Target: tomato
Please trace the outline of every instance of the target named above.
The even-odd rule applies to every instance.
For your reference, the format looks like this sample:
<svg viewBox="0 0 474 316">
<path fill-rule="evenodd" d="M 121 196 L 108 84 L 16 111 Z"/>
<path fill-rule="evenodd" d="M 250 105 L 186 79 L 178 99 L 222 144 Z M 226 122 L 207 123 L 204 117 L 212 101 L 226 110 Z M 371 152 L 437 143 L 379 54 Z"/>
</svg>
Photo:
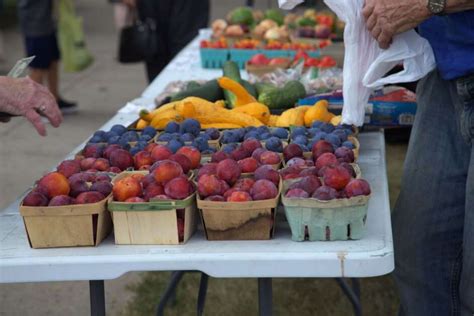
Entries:
<svg viewBox="0 0 474 316">
<path fill-rule="evenodd" d="M 334 21 L 333 17 L 329 15 L 325 15 L 321 14 L 316 16 L 316 20 L 318 24 L 323 24 L 331 28 L 333 27 Z"/>
<path fill-rule="evenodd" d="M 299 49 L 301 50 L 298 50 L 294 58 L 294 60 L 304 59 L 305 60 L 309 57 L 307 53 L 303 50 Z"/>
<path fill-rule="evenodd" d="M 336 66 L 336 61 L 330 56 L 326 56 L 322 57 L 320 62 L 319 67 L 332 67 Z"/>
<path fill-rule="evenodd" d="M 307 67 L 319 67 L 320 63 L 320 60 L 316 58 L 307 58 L 305 61 L 304 66 Z"/>
</svg>

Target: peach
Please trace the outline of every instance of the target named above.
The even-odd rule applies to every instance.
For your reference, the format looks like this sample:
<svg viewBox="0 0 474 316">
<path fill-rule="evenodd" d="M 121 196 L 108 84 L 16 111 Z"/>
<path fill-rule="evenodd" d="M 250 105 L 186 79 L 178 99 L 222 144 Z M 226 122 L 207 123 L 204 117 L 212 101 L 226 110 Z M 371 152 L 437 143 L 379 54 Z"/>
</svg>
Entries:
<svg viewBox="0 0 474 316">
<path fill-rule="evenodd" d="M 327 166 L 333 165 L 337 165 L 338 163 L 337 159 L 335 155 L 331 153 L 323 153 L 316 159 L 315 163 L 315 167 L 319 170 L 324 167 Z"/>
<path fill-rule="evenodd" d="M 88 144 L 90 145 L 86 145 L 82 152 L 82 154 L 85 158 L 94 157 L 92 158 L 97 158 L 102 157 L 103 151 L 104 151 L 104 147 L 103 145 L 95 144 Z"/>
<path fill-rule="evenodd" d="M 141 203 L 146 202 L 145 200 L 139 197 L 131 197 L 127 199 L 123 202 L 130 203 Z"/>
<path fill-rule="evenodd" d="M 229 159 L 225 159 L 217 164 L 217 166 L 216 173 L 218 178 L 225 181 L 230 185 L 234 184 L 240 176 L 241 174 L 241 169 L 239 165 L 235 160 Z"/>
<path fill-rule="evenodd" d="M 205 174 L 211 174 L 216 175 L 217 173 L 217 163 L 206 163 L 198 170 L 197 179 L 198 181 L 200 177 Z"/>
<path fill-rule="evenodd" d="M 148 201 L 152 198 L 158 195 L 162 195 L 165 193 L 163 185 L 160 184 L 153 181 L 154 182 L 149 183 L 144 190 L 144 198 L 147 202 Z"/>
<path fill-rule="evenodd" d="M 241 172 L 244 173 L 252 173 L 257 169 L 259 165 L 258 161 L 251 157 L 249 157 L 238 161 L 239 162 L 237 162 L 241 169 Z"/>
<path fill-rule="evenodd" d="M 183 146 L 175 153 L 180 154 L 182 154 L 188 158 L 191 162 L 191 168 L 194 169 L 198 168 L 201 160 L 201 154 L 199 150 L 194 147 L 190 146 Z"/>
<path fill-rule="evenodd" d="M 229 191 L 230 187 L 227 183 L 227 182 L 223 180 L 219 180 L 220 184 L 220 193 L 218 194 L 223 195 L 228 189 Z"/>
<path fill-rule="evenodd" d="M 300 173 L 303 169 L 298 166 L 288 166 L 280 170 L 280 173 L 283 178 L 288 175 L 292 174 L 299 175 Z"/>
<path fill-rule="evenodd" d="M 204 174 L 199 178 L 198 183 L 198 191 L 199 195 L 203 198 L 213 195 L 217 195 L 221 194 L 221 191 L 222 187 L 219 179 L 214 175 Z"/>
<path fill-rule="evenodd" d="M 74 202 L 75 202 L 73 198 L 67 195 L 59 195 L 52 198 L 49 203 L 48 206 L 58 206 L 74 204 Z"/>
<path fill-rule="evenodd" d="M 145 175 L 141 173 L 133 173 L 135 174 L 131 174 L 130 176 L 135 179 L 139 181 L 141 184 L 141 182 L 145 177 Z"/>
<path fill-rule="evenodd" d="M 75 204 L 84 204 L 95 203 L 105 199 L 105 197 L 102 193 L 95 191 L 91 191 L 87 192 L 84 192 L 78 195 L 75 202 L 77 203 Z"/>
<path fill-rule="evenodd" d="M 91 169 L 96 159 L 97 158 L 90 157 L 89 158 L 85 158 L 80 161 L 80 166 L 81 170 L 86 170 Z"/>
<path fill-rule="evenodd" d="M 42 177 L 38 182 L 38 186 L 44 188 L 47 193 L 47 198 L 51 198 L 58 195 L 68 195 L 70 191 L 70 187 L 67 178 L 62 174 L 58 172 L 51 172 Z"/>
<path fill-rule="evenodd" d="M 151 165 L 152 165 L 154 161 L 152 157 L 150 152 L 143 150 L 138 152 L 133 156 L 134 164 L 135 169 L 139 170 L 142 166 Z"/>
<path fill-rule="evenodd" d="M 302 158 L 298 157 L 294 157 L 287 161 L 286 165 L 290 167 L 292 166 L 296 166 L 302 168 L 306 166 L 306 161 Z"/>
<path fill-rule="evenodd" d="M 231 196 L 234 192 L 239 192 L 243 191 L 243 190 L 236 188 L 231 188 L 224 192 L 223 196 L 227 201 L 227 198 Z M 248 192 L 250 192 L 249 190 Z"/>
<path fill-rule="evenodd" d="M 164 160 L 156 162 L 156 168 L 153 169 L 152 174 L 154 175 L 155 181 L 161 183 L 165 183 L 181 175 L 183 175 L 183 170 L 179 163 L 176 162 L 171 160 Z"/>
<path fill-rule="evenodd" d="M 238 180 L 237 181 L 234 185 L 233 188 L 243 191 L 250 192 L 250 190 L 254 184 L 255 182 L 256 181 L 250 178 L 242 178 Z"/>
<path fill-rule="evenodd" d="M 153 174 L 147 174 L 141 181 L 141 182 L 143 189 L 145 189 L 152 183 L 156 183 L 155 179 L 154 178 Z"/>
<path fill-rule="evenodd" d="M 151 143 L 147 145 L 144 149 L 146 151 L 150 153 L 151 153 L 156 146 L 157 146 L 159 145 L 155 143 Z"/>
<path fill-rule="evenodd" d="M 263 179 L 268 180 L 272 182 L 276 185 L 278 185 L 280 180 L 280 176 L 279 172 L 273 169 L 272 166 L 268 165 L 262 165 L 255 171 L 254 176 L 255 180 L 261 180 Z"/>
<path fill-rule="evenodd" d="M 134 166 L 133 156 L 127 151 L 122 149 L 115 149 L 110 155 L 110 165 L 116 167 L 120 168 L 122 170 L 126 170 L 126 169 Z"/>
<path fill-rule="evenodd" d="M 218 151 L 214 153 L 213 153 L 211 157 L 211 162 L 213 162 L 217 163 L 225 159 L 227 159 L 231 158 L 231 155 L 229 153 L 222 151 Z"/>
<path fill-rule="evenodd" d="M 310 168 L 306 168 L 302 169 L 300 173 L 298 174 L 302 177 L 311 175 L 318 176 L 318 170 L 314 167 L 308 167 Z"/>
<path fill-rule="evenodd" d="M 253 200 L 263 200 L 276 198 L 278 194 L 278 190 L 274 183 L 268 180 L 262 179 L 261 180 L 257 180 L 250 191 L 251 197 L 252 195 Z"/>
<path fill-rule="evenodd" d="M 23 205 L 26 206 L 47 206 L 48 204 L 48 198 L 43 194 L 37 191 L 31 191 L 31 192 L 27 194 L 23 200 Z"/>
<path fill-rule="evenodd" d="M 263 164 L 269 164 L 271 165 L 278 164 L 281 162 L 281 158 L 279 154 L 271 151 L 264 151 L 260 156 L 260 162 Z"/>
<path fill-rule="evenodd" d="M 177 200 L 181 200 L 186 198 L 192 194 L 194 190 L 194 187 L 191 181 L 190 181 L 185 177 L 183 176 L 172 179 L 171 181 L 167 182 L 164 189 L 165 189 L 166 196 L 167 195 L 171 198 Z"/>
<path fill-rule="evenodd" d="M 171 200 L 171 198 L 165 194 L 160 194 L 162 195 L 158 195 L 151 198 L 153 200 L 151 201 L 162 200 Z"/>
<path fill-rule="evenodd" d="M 185 226 L 184 219 L 182 218 L 177 218 L 177 226 L 178 236 L 179 242 L 183 242 L 184 240 L 184 230 Z"/>
<path fill-rule="evenodd" d="M 151 156 L 154 162 L 168 159 L 173 153 L 169 148 L 164 145 L 156 145 L 151 151 Z"/>
<path fill-rule="evenodd" d="M 344 190 L 346 195 L 348 198 L 356 196 L 365 195 L 370 195 L 371 191 L 369 183 L 365 180 L 361 179 L 352 179 L 346 186 Z"/>
<path fill-rule="evenodd" d="M 104 158 L 97 158 L 94 163 L 92 167 L 93 168 L 100 171 L 107 171 L 110 167 L 110 165 L 109 160 L 108 160 Z"/>
<path fill-rule="evenodd" d="M 81 167 L 79 162 L 76 160 L 65 160 L 61 162 L 57 168 L 57 171 L 64 175 L 67 179 L 68 178 L 72 175 L 81 171 Z"/>
<path fill-rule="evenodd" d="M 87 172 L 83 172 L 75 174 L 68 178 L 68 180 L 70 183 L 75 181 L 80 180 L 87 182 L 93 182 L 95 181 L 97 176 L 95 173 Z"/>
<path fill-rule="evenodd" d="M 137 170 L 143 171 L 147 171 L 150 170 L 151 166 L 152 165 L 142 165 L 144 166 L 139 166 L 141 167 Z"/>
<path fill-rule="evenodd" d="M 97 173 L 99 170 L 92 168 L 88 169 L 87 168 L 86 172 L 91 173 Z"/>
<path fill-rule="evenodd" d="M 122 202 L 126 200 L 131 197 L 136 197 L 142 195 L 142 190 L 140 182 L 136 179 L 129 176 L 119 180 L 114 184 L 113 189 L 113 195 L 115 200 Z"/>
<path fill-rule="evenodd" d="M 252 153 L 252 155 L 250 156 L 260 162 L 260 158 L 261 154 L 267 151 L 266 149 L 262 148 L 259 148 L 255 149 Z"/>
<path fill-rule="evenodd" d="M 295 179 L 300 178 L 300 175 L 298 174 L 287 174 L 283 176 L 282 179 L 285 180 Z"/>
<path fill-rule="evenodd" d="M 83 180 L 79 179 L 73 181 L 69 180 L 70 190 L 70 196 L 75 197 L 76 197 L 81 193 L 90 191 L 89 190 L 89 186 L 87 182 Z"/>
<path fill-rule="evenodd" d="M 261 142 L 254 138 L 248 138 L 242 142 L 241 147 L 242 149 L 251 154 L 258 148 L 262 148 Z"/>
<path fill-rule="evenodd" d="M 251 196 L 248 192 L 242 191 L 236 191 L 232 193 L 227 199 L 228 202 L 241 202 L 252 201 L 252 197 Z"/>
<path fill-rule="evenodd" d="M 174 161 L 181 165 L 184 174 L 187 174 L 191 169 L 191 162 L 188 157 L 182 154 L 173 154 L 169 159 Z"/>
<path fill-rule="evenodd" d="M 108 145 L 105 149 L 102 156 L 104 157 L 102 158 L 110 159 L 110 155 L 114 150 L 119 149 L 123 149 L 120 145 L 116 144 L 110 144 L 112 145 Z"/>
<path fill-rule="evenodd" d="M 343 167 L 350 173 L 351 177 L 355 178 L 357 175 L 354 169 L 350 164 L 345 162 L 341 162 L 340 165 L 342 167 Z"/>
<path fill-rule="evenodd" d="M 295 143 L 292 143 L 290 144 L 284 148 L 283 153 L 283 154 L 285 161 L 287 161 L 295 157 L 303 157 L 303 151 L 299 145 Z"/>
<path fill-rule="evenodd" d="M 207 197 L 203 200 L 209 201 L 224 202 L 226 200 L 223 196 L 217 195 L 214 195 Z"/>
<path fill-rule="evenodd" d="M 334 153 L 334 149 L 331 143 L 328 142 L 324 140 L 319 140 L 319 141 L 315 143 L 312 147 L 312 151 L 313 159 L 315 160 L 321 155 L 325 153 Z"/>
<path fill-rule="evenodd" d="M 114 173 L 118 173 L 117 174 L 123 171 L 118 167 L 114 166 L 113 166 L 109 168 L 108 172 Z"/>
<path fill-rule="evenodd" d="M 110 176 L 106 173 L 100 173 L 96 175 L 95 174 L 95 178 L 93 182 L 102 181 L 106 181 L 110 182 L 111 180 Z"/>
<path fill-rule="evenodd" d="M 92 184 L 90 188 L 90 191 L 96 191 L 102 193 L 104 196 L 108 196 L 112 191 L 113 187 L 111 183 L 107 181 L 97 181 Z"/>
<path fill-rule="evenodd" d="M 334 166 L 336 167 L 329 167 L 329 168 L 325 170 L 323 177 L 324 184 L 337 190 L 341 190 L 344 189 L 351 179 L 351 176 L 349 172 L 343 167 L 339 166 Z"/>
<path fill-rule="evenodd" d="M 298 188 L 306 191 L 310 195 L 318 188 L 322 185 L 321 182 L 318 177 L 313 175 L 309 175 L 309 176 L 302 177 L 298 182 L 292 183 L 289 187 L 289 189 L 294 189 Z"/>
<path fill-rule="evenodd" d="M 338 193 L 335 189 L 324 185 L 320 187 L 312 194 L 312 197 L 317 199 L 320 200 L 325 201 L 335 199 L 339 198 L 338 197 Z"/>
<path fill-rule="evenodd" d="M 236 161 L 238 161 L 246 158 L 251 156 L 251 153 L 247 151 L 241 147 L 239 147 L 231 152 L 231 158 Z"/>
<path fill-rule="evenodd" d="M 353 150 L 346 147 L 340 147 L 336 149 L 334 153 L 337 158 L 339 162 L 353 163 L 355 160 L 354 154 Z"/>
<path fill-rule="evenodd" d="M 298 188 L 293 188 L 295 189 L 291 189 L 286 192 L 285 197 L 290 198 L 309 198 L 309 194 L 305 190 Z"/>
</svg>

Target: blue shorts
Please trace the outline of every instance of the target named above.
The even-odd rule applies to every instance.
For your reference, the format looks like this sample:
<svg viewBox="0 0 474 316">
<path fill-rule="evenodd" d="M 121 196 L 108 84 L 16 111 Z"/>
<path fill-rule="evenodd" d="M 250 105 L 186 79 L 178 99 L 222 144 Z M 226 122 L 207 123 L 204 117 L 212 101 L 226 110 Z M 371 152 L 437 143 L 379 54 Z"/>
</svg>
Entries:
<svg viewBox="0 0 474 316">
<path fill-rule="evenodd" d="M 48 69 L 52 62 L 60 60 L 60 54 L 57 41 L 56 34 L 52 32 L 52 34 L 43 36 L 25 37 L 25 44 L 26 52 L 27 56 L 36 56 L 30 64 L 30 68 L 44 69 Z"/>
</svg>

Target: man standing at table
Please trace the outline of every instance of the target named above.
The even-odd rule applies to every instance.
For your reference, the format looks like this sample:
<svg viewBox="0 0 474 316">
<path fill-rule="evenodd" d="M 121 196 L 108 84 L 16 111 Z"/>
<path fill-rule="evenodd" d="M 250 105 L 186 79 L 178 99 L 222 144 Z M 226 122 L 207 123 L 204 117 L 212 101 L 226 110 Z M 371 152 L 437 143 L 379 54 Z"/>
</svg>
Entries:
<svg viewBox="0 0 474 316">
<path fill-rule="evenodd" d="M 363 12 L 369 30 L 382 48 L 388 48 L 394 35 L 418 26 L 420 34 L 431 43 L 438 67 L 419 82 L 417 90 L 418 107 L 404 168 L 401 191 L 394 212 L 395 276 L 401 299 L 400 315 L 474 315 L 474 9 L 474 0 L 366 0 Z"/>
</svg>

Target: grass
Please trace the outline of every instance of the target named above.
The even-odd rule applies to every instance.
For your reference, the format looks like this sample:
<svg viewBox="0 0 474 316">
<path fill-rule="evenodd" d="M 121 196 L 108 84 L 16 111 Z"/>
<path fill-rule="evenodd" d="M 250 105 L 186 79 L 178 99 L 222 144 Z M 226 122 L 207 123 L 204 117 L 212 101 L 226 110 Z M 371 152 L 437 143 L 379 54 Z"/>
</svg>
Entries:
<svg viewBox="0 0 474 316">
<path fill-rule="evenodd" d="M 333 279 L 317 279 L 302 278 L 298 279 L 273 279 L 273 291 L 274 315 L 297 315 L 301 316 L 312 315 L 352 315 L 352 306 Z M 258 315 L 258 302 L 257 281 L 253 279 L 218 279 L 210 278 L 208 288 L 205 310 L 204 315 Z M 135 316 L 153 315 L 160 297 L 166 287 L 170 277 L 170 272 L 148 272 L 142 274 L 141 278 L 137 283 L 129 285 L 128 290 L 134 293 L 123 314 Z M 363 311 L 363 315 L 396 315 L 398 307 L 398 296 L 391 275 L 381 277 L 360 279 Z M 177 289 L 177 303 L 168 307 L 165 314 L 171 316 L 192 315 L 196 313 L 196 305 L 200 273 L 186 273 Z M 387 169 L 389 181 L 390 201 L 392 209 L 400 188 L 400 178 L 407 145 L 403 142 L 391 142 L 386 145 Z"/>
</svg>

